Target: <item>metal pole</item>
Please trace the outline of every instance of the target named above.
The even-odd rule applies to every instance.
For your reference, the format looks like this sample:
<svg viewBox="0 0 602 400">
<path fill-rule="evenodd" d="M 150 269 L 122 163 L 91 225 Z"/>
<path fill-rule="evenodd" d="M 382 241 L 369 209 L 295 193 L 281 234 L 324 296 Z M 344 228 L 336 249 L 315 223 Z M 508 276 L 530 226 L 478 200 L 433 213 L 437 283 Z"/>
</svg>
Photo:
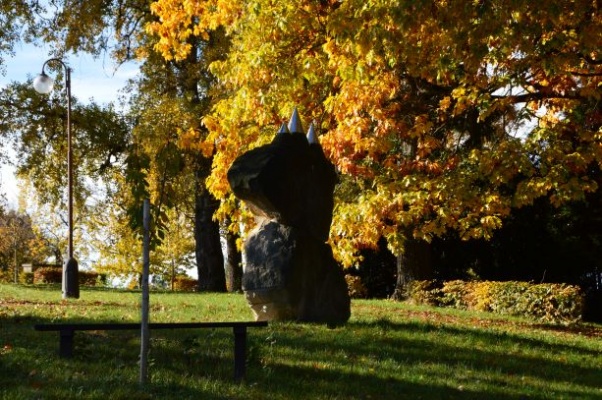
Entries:
<svg viewBox="0 0 602 400">
<path fill-rule="evenodd" d="M 71 132 L 71 69 L 60 58 L 52 58 L 45 61 L 42 67 L 42 73 L 34 80 L 33 85 L 37 92 L 46 94 L 51 91 L 53 82 L 43 70 L 49 62 L 55 61 L 62 65 L 65 70 L 65 81 L 67 92 L 67 197 L 68 219 L 67 254 L 67 261 L 63 267 L 63 298 L 79 298 L 79 278 L 77 261 L 73 256 L 73 154 Z"/>
<path fill-rule="evenodd" d="M 73 231 L 74 227 L 73 222 L 73 157 L 72 140 L 71 117 L 71 69 L 61 61 L 62 64 L 66 71 L 67 107 L 67 142 L 68 152 L 67 156 L 68 182 L 68 259 L 65 267 L 63 283 L 64 284 L 63 293 L 63 298 L 79 298 L 78 266 L 78 262 L 73 256 Z"/>
<path fill-rule="evenodd" d="M 71 106 L 72 102 L 71 93 L 71 70 L 61 59 L 53 58 L 46 61 L 43 65 L 42 72 L 34 82 L 34 88 L 41 93 L 48 93 L 52 88 L 52 81 L 44 72 L 45 66 L 50 62 L 58 62 L 65 70 L 67 101 L 67 119 L 66 123 L 67 139 L 67 168 L 68 182 L 67 186 L 68 192 L 68 239 L 67 260 L 63 267 L 62 288 L 62 292 L 63 298 L 79 298 L 78 262 L 73 255 L 74 250 L 73 241 L 73 165 L 72 139 L 71 118 Z M 41 86 L 36 86 L 36 80 L 40 77 Z"/>
<path fill-rule="evenodd" d="M 44 72 L 45 66 L 50 62 L 58 62 L 65 70 L 67 98 L 67 119 L 66 123 L 67 139 L 67 146 L 68 152 L 67 156 L 68 194 L 68 239 L 67 260 L 63 267 L 62 288 L 63 298 L 79 298 L 78 262 L 73 256 L 73 165 L 72 142 L 71 115 L 71 106 L 72 102 L 71 93 L 71 70 L 61 59 L 53 58 L 44 62 L 42 68 L 42 72 L 34 81 L 34 87 L 38 92 L 46 94 L 52 90 L 53 81 Z"/>
<path fill-rule="evenodd" d="M 148 376 L 147 361 L 149 345 L 149 339 L 150 335 L 149 328 L 149 271 L 150 258 L 149 256 L 150 248 L 150 203 L 149 199 L 145 199 L 143 205 L 143 269 L 141 287 L 142 285 L 141 328 L 141 342 L 140 365 L 140 372 L 139 383 L 142 388 L 145 384 Z"/>
<path fill-rule="evenodd" d="M 71 115 L 71 68 L 66 67 L 67 108 L 67 130 L 68 152 L 67 156 L 68 182 L 68 232 L 69 230 L 68 239 L 68 257 L 69 259 L 73 258 L 73 175 L 72 142 L 71 121 L 70 123 Z"/>
<path fill-rule="evenodd" d="M 17 247 L 17 243 L 15 238 L 14 247 L 14 261 L 15 265 L 14 276 L 14 283 L 18 283 L 18 264 Z"/>
</svg>

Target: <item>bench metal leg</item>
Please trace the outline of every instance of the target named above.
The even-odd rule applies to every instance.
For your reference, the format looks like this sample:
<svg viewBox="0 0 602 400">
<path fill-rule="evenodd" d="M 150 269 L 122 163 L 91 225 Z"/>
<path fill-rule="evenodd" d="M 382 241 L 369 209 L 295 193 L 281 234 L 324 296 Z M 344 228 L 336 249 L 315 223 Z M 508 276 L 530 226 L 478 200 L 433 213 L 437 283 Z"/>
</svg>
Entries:
<svg viewBox="0 0 602 400">
<path fill-rule="evenodd" d="M 233 326 L 234 338 L 234 379 L 236 382 L 240 382 L 244 379 L 246 372 L 246 348 L 247 330 L 245 326 Z"/>
<path fill-rule="evenodd" d="M 71 358 L 73 355 L 74 330 L 69 329 L 65 329 L 59 331 L 60 337 L 59 356 L 63 358 Z"/>
</svg>

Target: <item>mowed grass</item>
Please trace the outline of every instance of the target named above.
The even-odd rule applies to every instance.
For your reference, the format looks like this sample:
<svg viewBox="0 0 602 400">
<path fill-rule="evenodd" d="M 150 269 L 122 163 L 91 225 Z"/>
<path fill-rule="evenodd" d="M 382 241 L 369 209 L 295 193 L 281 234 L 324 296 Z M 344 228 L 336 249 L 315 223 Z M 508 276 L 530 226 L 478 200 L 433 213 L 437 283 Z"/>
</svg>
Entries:
<svg viewBox="0 0 602 400">
<path fill-rule="evenodd" d="M 63 322 L 139 322 L 141 293 L 106 289 L 82 288 L 80 300 L 61 300 L 60 287 L 0 285 L 0 399 L 247 399 L 602 399 L 602 325 L 584 324 L 570 327 L 544 326 L 524 320 L 480 313 L 415 306 L 387 301 L 352 301 L 352 319 L 347 325 L 331 329 L 323 325 L 288 323 L 271 323 L 269 328 L 250 328 L 247 379 L 242 385 L 233 382 L 233 344 L 231 329 L 151 331 L 150 381 L 143 389 L 138 386 L 140 340 L 137 331 L 76 332 L 75 357 L 67 360 L 58 358 L 58 332 L 34 332 L 34 323 Z M 168 322 L 253 320 L 252 315 L 241 294 L 153 293 L 151 297 L 151 322 Z"/>
</svg>

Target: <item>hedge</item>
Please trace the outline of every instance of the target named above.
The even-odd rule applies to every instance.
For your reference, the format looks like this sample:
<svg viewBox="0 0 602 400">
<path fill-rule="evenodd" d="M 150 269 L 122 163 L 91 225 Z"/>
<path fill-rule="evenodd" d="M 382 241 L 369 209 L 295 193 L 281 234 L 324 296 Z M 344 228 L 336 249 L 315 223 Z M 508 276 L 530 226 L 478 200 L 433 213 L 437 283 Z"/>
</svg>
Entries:
<svg viewBox="0 0 602 400">
<path fill-rule="evenodd" d="M 190 278 L 185 276 L 177 276 L 174 280 L 174 290 L 177 291 L 196 291 L 198 287 L 198 281 L 195 279 Z"/>
<path fill-rule="evenodd" d="M 36 270 L 33 275 L 33 283 L 36 284 L 62 283 L 62 268 L 44 267 Z M 89 286 L 104 285 L 106 282 L 106 275 L 91 271 L 78 271 L 78 280 L 80 285 Z"/>
<path fill-rule="evenodd" d="M 526 282 L 466 281 L 455 280 L 442 283 L 434 281 L 416 281 L 410 287 L 408 293 L 409 299 L 415 303 L 482 311 L 486 311 L 495 313 L 528 317 L 542 323 L 563 324 L 575 323 L 581 320 L 584 307 L 584 295 L 578 286 L 563 284 L 534 284 Z"/>
<path fill-rule="evenodd" d="M 350 298 L 368 298 L 368 291 L 364 284 L 363 285 L 362 279 L 358 276 L 349 274 L 345 274 L 345 278 L 347 285 Z"/>
<path fill-rule="evenodd" d="M 34 271 L 34 275 L 33 284 L 45 284 L 62 283 L 62 268 L 42 267 L 44 268 L 39 268 Z"/>
<path fill-rule="evenodd" d="M 25 272 L 19 275 L 19 282 L 23 284 L 33 284 L 34 280 L 34 274 L 31 272 Z"/>
<path fill-rule="evenodd" d="M 96 285 L 105 286 L 107 279 L 107 275 L 103 273 L 99 273 L 92 271 L 78 271 L 78 280 L 80 285 L 91 286 L 98 286 Z"/>
</svg>

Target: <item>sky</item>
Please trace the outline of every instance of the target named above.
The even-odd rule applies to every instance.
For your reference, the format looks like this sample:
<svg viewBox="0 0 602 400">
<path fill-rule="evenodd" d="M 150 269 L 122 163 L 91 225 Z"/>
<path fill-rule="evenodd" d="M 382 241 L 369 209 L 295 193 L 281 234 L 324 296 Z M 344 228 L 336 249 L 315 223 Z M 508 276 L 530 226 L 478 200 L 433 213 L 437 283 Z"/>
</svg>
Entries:
<svg viewBox="0 0 602 400">
<path fill-rule="evenodd" d="M 95 59 L 89 55 L 70 55 L 62 60 L 72 69 L 71 78 L 71 88 L 72 96 L 85 103 L 92 99 L 97 103 L 104 104 L 112 101 L 117 103 L 120 89 L 124 87 L 127 80 L 135 76 L 138 72 L 138 67 L 134 64 L 128 64 L 121 66 L 116 71 L 112 62 L 108 57 Z M 15 46 L 15 57 L 6 56 L 6 75 L 0 75 L 0 89 L 4 88 L 11 82 L 26 82 L 41 73 L 44 62 L 50 58 L 47 49 L 25 44 Z M 0 166 L 0 191 L 5 193 L 10 206 L 16 208 L 18 195 L 18 186 L 14 174 L 14 168 L 10 166 Z M 55 82 L 55 89 L 64 85 L 64 81 Z M 46 69 L 47 74 L 54 79 L 53 71 Z M 13 150 L 3 148 L 1 152 L 8 152 Z"/>
</svg>

